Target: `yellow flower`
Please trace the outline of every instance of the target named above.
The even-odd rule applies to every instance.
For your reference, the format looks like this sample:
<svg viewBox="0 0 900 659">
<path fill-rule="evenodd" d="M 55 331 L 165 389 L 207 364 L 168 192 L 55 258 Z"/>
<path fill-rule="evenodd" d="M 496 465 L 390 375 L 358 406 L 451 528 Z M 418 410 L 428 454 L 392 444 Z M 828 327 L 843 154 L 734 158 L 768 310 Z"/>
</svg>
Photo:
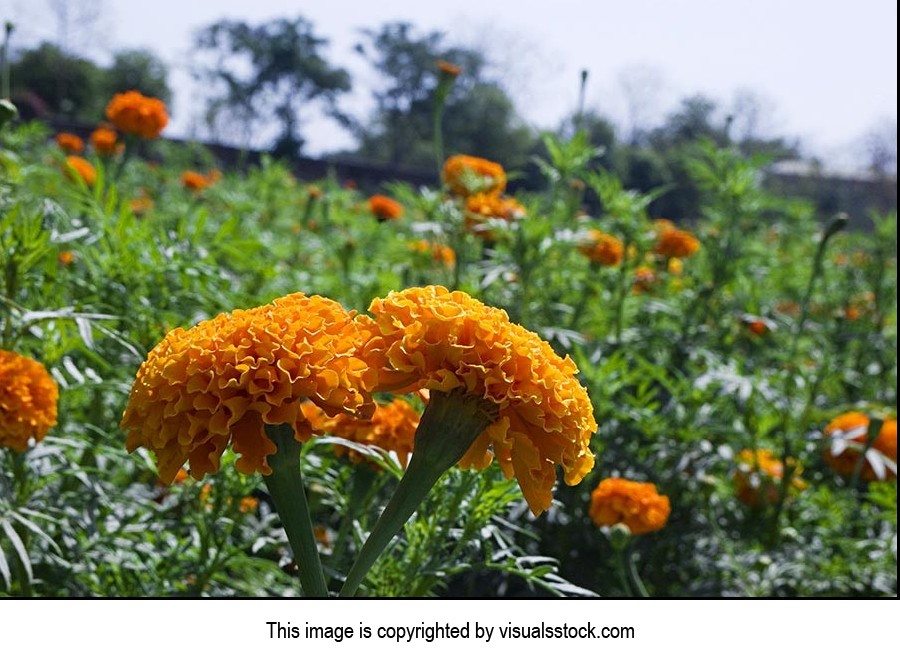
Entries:
<svg viewBox="0 0 900 659">
<path fill-rule="evenodd" d="M 737 458 L 737 468 L 733 477 L 738 499 L 749 506 L 758 508 L 764 502 L 771 505 L 776 503 L 780 497 L 784 466 L 782 462 L 775 458 L 773 452 L 768 449 L 759 449 L 755 450 L 745 449 L 740 452 Z M 803 470 L 798 466 L 794 469 L 790 487 L 790 491 L 803 491 L 808 485 L 799 477 Z"/>
<path fill-rule="evenodd" d="M 121 131 L 128 134 L 135 134 L 145 139 L 157 138 L 166 126 L 169 118 L 165 104 L 161 100 L 145 96 L 136 90 L 114 95 L 106 109 L 106 117 Z"/>
<path fill-rule="evenodd" d="M 634 535 L 644 534 L 659 530 L 665 526 L 671 511 L 669 497 L 658 494 L 656 487 L 650 483 L 642 483 L 619 478 L 607 478 L 602 481 L 592 493 L 589 514 L 596 525 L 602 527 L 610 527 L 620 523 L 626 525 Z"/>
<path fill-rule="evenodd" d="M 477 193 L 500 194 L 504 191 L 506 184 L 506 174 L 502 166 L 498 163 L 468 155 L 461 154 L 450 157 L 445 162 L 443 173 L 443 180 L 453 194 L 463 197 L 467 197 Z"/>
<path fill-rule="evenodd" d="M 613 236 L 597 230 L 591 230 L 586 241 L 579 246 L 579 251 L 587 257 L 590 261 L 606 266 L 614 266 L 621 263 L 624 253 L 624 247 L 622 242 L 617 238 Z"/>
<path fill-rule="evenodd" d="M 459 463 L 464 468 L 486 468 L 495 457 L 507 478 L 515 476 L 533 513 L 539 514 L 550 507 L 556 476 L 554 464 L 562 465 L 566 484 L 576 485 L 595 464 L 588 444 L 597 427 L 590 398 L 575 376 L 577 368 L 570 358 L 560 358 L 538 335 L 510 322 L 505 311 L 489 307 L 460 291 L 451 292 L 439 285 L 390 293 L 386 298 L 374 300 L 369 310 L 374 316 L 372 335 L 364 347 L 365 359 L 379 372 L 378 390 L 410 392 L 423 388 L 439 392 L 459 392 L 490 403 L 498 410 L 499 419 L 479 435 Z"/>
<path fill-rule="evenodd" d="M 276 452 L 275 444 L 265 435 L 264 424 L 290 424 L 298 441 L 308 439 L 312 430 L 299 404 L 307 398 L 330 413 L 371 414 L 373 406 L 369 392 L 375 384 L 374 374 L 356 354 L 364 338 L 352 316 L 337 303 L 322 297 L 294 293 L 257 308 L 224 313 L 187 330 L 179 328 L 169 332 L 153 350 L 138 371 L 122 421 L 129 452 L 143 446 L 157 455 L 161 480 L 170 483 L 186 460 L 195 479 L 218 470 L 220 457 L 229 443 L 240 456 L 235 465 L 243 473 L 271 474 L 266 457 Z"/>
<path fill-rule="evenodd" d="M 29 358 L 4 350 L 0 350 L 0 447 L 6 447 L 18 452 L 24 452 L 28 447 L 28 441 L 33 438 L 37 442 L 41 442 L 57 421 L 58 387 L 43 365 Z"/>
<path fill-rule="evenodd" d="M 349 440 L 359 444 L 376 446 L 386 451 L 396 452 L 401 465 L 405 468 L 413 449 L 415 433 L 419 422 L 420 415 L 405 399 L 397 398 L 385 405 L 377 405 L 371 419 L 362 419 L 346 414 L 339 414 L 331 418 L 313 403 L 305 402 L 302 407 L 315 432 Z M 335 451 L 338 456 L 348 454 L 351 462 L 358 463 L 365 459 L 363 455 L 342 445 L 335 445 Z"/>
<path fill-rule="evenodd" d="M 867 442 L 870 423 L 869 416 L 860 412 L 848 412 L 837 417 L 829 423 L 824 432 L 826 443 L 824 454 L 825 461 L 836 472 L 845 476 L 852 476 L 859 458 Z M 897 419 L 886 419 L 864 460 L 860 476 L 864 481 L 885 480 L 895 480 L 897 476 Z"/>
</svg>

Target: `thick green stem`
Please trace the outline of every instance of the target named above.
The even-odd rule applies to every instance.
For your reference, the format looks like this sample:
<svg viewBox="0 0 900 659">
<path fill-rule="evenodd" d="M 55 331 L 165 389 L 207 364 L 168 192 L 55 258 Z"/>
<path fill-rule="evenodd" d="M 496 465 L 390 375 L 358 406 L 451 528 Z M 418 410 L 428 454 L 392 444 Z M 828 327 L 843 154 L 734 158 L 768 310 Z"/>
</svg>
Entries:
<svg viewBox="0 0 900 659">
<path fill-rule="evenodd" d="M 415 447 L 407 470 L 356 559 L 340 592 L 341 597 L 353 596 L 371 568 L 393 538 L 398 534 L 437 481 L 447 470 L 459 461 L 481 432 L 497 418 L 497 407 L 482 399 L 466 395 L 456 390 L 449 393 L 433 392 L 419 423 L 415 438 Z"/>
<path fill-rule="evenodd" d="M 329 597 L 315 538 L 300 467 L 301 445 L 295 440 L 293 428 L 287 423 L 277 426 L 265 425 L 266 433 L 277 446 L 278 451 L 267 459 L 273 472 L 264 479 L 288 538 L 299 572 L 300 579 L 305 595 L 312 597 Z"/>
<path fill-rule="evenodd" d="M 624 547 L 616 547 L 615 552 L 616 572 L 627 596 L 633 599 L 634 593 L 628 577 L 628 572 L 626 568 L 625 551 Z"/>
</svg>

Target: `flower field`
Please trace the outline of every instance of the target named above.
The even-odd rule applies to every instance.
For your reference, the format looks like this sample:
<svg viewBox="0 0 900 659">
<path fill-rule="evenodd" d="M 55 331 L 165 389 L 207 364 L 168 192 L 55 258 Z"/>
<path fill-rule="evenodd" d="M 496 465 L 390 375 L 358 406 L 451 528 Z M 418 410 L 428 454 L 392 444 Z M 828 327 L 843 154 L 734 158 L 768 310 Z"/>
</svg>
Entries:
<svg viewBox="0 0 900 659">
<path fill-rule="evenodd" d="M 53 134 L 38 122 L 0 126 L 0 594 L 16 596 L 347 596 L 542 597 L 897 596 L 896 215 L 872 215 L 873 232 L 849 232 L 844 216 L 822 217 L 804 200 L 774 197 L 764 186 L 763 163 L 700 140 L 687 167 L 703 198 L 700 217 L 659 219 L 650 209 L 664 190 L 638 194 L 597 164 L 595 150 L 582 133 L 568 139 L 546 136 L 540 190 L 510 193 L 515 173 L 473 154 L 438 155 L 442 185 L 417 189 L 400 182 L 367 191 L 335 178 L 300 181 L 277 159 L 229 171 L 201 147 L 158 140 L 169 119 L 164 104 L 133 92 L 112 98 L 102 125 L 88 138 Z"/>
</svg>

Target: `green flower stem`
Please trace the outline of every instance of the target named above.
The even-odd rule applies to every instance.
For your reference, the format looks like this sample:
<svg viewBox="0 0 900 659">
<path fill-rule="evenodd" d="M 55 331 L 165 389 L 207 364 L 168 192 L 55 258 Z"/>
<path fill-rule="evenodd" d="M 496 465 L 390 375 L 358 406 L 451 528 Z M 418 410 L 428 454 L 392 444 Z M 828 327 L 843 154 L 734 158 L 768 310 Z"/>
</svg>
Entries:
<svg viewBox="0 0 900 659">
<path fill-rule="evenodd" d="M 277 426 L 265 425 L 267 436 L 277 445 L 277 452 L 267 459 L 273 473 L 263 477 L 289 540 L 305 595 L 312 597 L 329 597 L 315 539 L 300 467 L 301 445 L 295 440 L 293 428 L 288 423 Z"/>
<path fill-rule="evenodd" d="M 446 471 L 459 461 L 475 440 L 497 417 L 498 408 L 483 399 L 466 395 L 456 390 L 449 393 L 433 392 L 419 423 L 415 438 L 415 446 L 407 470 L 356 559 L 340 592 L 341 597 L 352 597 L 371 568 L 390 542 L 400 531 L 435 484 Z"/>
<path fill-rule="evenodd" d="M 627 555 L 626 560 L 630 576 L 637 592 L 642 598 L 647 598 L 650 596 L 637 570 L 633 552 L 630 546 L 624 550 Z"/>
<path fill-rule="evenodd" d="M 624 589 L 627 597 L 632 598 L 635 596 L 628 576 L 628 571 L 626 567 L 625 551 L 625 547 L 615 547 L 615 554 L 616 572 L 619 578 L 620 582 Z"/>
<path fill-rule="evenodd" d="M 346 510 L 339 527 L 334 545 L 334 551 L 329 562 L 331 569 L 340 572 L 348 542 L 348 537 L 354 521 L 366 510 L 366 503 L 377 480 L 377 473 L 374 468 L 362 462 L 354 473 L 353 480 Z"/>
</svg>

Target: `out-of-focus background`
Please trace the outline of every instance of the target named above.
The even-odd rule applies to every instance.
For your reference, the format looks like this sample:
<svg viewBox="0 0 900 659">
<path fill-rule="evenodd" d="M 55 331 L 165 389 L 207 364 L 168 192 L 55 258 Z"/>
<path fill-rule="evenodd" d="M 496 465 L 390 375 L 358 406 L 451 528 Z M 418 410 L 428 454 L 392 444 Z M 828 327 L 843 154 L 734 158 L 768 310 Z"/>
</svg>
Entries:
<svg viewBox="0 0 900 659">
<path fill-rule="evenodd" d="M 127 0 L 1 0 L 0 15 L 16 24 L 13 46 L 14 89 L 24 112 L 93 120 L 111 90 L 134 85 L 169 100 L 173 120 L 166 135 L 263 148 L 276 146 L 313 155 L 341 152 L 415 166 L 428 161 L 427 149 L 418 147 L 428 124 L 427 95 L 421 83 L 437 58 L 455 58 L 466 70 L 457 99 L 467 112 L 448 125 L 447 147 L 462 149 L 477 140 L 480 153 L 514 165 L 526 160 L 540 130 L 560 130 L 577 110 L 580 71 L 589 71 L 584 107 L 592 132 L 613 150 L 667 145 L 685 134 L 724 135 L 749 147 L 775 146 L 784 159 L 802 160 L 845 175 L 896 170 L 897 4 L 883 0 L 848 2 L 711 1 L 557 2 L 482 2 L 424 3 L 413 0 L 367 3 L 350 1 L 289 3 L 279 0 L 134 3 Z"/>
</svg>

